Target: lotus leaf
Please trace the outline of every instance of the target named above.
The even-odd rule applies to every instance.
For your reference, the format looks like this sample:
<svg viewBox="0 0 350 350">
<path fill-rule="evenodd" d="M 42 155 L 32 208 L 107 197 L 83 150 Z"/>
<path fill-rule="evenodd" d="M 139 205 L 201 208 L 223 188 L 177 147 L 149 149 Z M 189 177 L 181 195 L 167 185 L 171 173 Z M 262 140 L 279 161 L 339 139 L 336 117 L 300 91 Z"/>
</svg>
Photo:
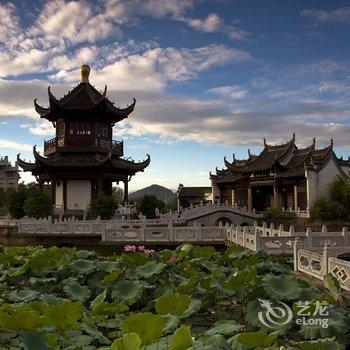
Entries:
<svg viewBox="0 0 350 350">
<path fill-rule="evenodd" d="M 324 276 L 324 282 L 325 286 L 330 293 L 334 298 L 336 300 L 340 299 L 341 297 L 341 289 L 339 281 L 331 274 L 328 274 Z"/>
<path fill-rule="evenodd" d="M 122 302 L 124 302 L 129 305 L 131 305 L 138 301 L 141 296 L 142 292 L 142 288 L 140 284 L 136 281 L 130 281 L 127 280 L 123 281 L 119 281 L 113 286 L 112 293 L 112 298 Z"/>
<path fill-rule="evenodd" d="M 110 273 L 120 268 L 120 263 L 116 261 L 104 260 L 106 261 L 97 261 L 96 263 L 98 270 L 105 272 Z"/>
<path fill-rule="evenodd" d="M 194 257 L 199 258 L 203 258 L 208 260 L 208 259 L 212 258 L 215 253 L 215 248 L 212 246 L 207 246 L 201 247 L 197 246 L 193 248 L 192 253 Z"/>
<path fill-rule="evenodd" d="M 19 302 L 23 301 L 26 302 L 31 301 L 37 299 L 40 295 L 41 294 L 37 291 L 29 289 L 24 289 L 20 291 L 13 291 L 8 295 L 8 299 L 14 302 Z"/>
<path fill-rule="evenodd" d="M 101 306 L 103 306 L 105 299 L 107 295 L 107 290 L 105 290 L 100 294 L 92 301 L 91 300 L 90 306 L 93 313 L 98 313 L 100 309 L 101 311 Z"/>
<path fill-rule="evenodd" d="M 136 272 L 139 276 L 144 278 L 148 278 L 156 274 L 159 274 L 163 269 L 166 265 L 163 263 L 158 263 L 155 261 L 151 261 L 142 266 L 137 267 Z"/>
<path fill-rule="evenodd" d="M 174 294 L 170 294 L 164 295 L 157 299 L 155 303 L 155 308 L 157 313 L 161 315 L 166 315 L 168 314 L 180 316 L 184 314 L 184 313 L 188 308 L 190 304 L 191 298 L 190 296 L 185 294 L 176 293 Z"/>
<path fill-rule="evenodd" d="M 257 273 L 256 270 L 252 269 L 247 269 L 239 272 L 235 275 L 225 282 L 224 287 L 231 290 L 236 290 L 240 288 L 246 283 L 250 282 L 254 282 L 257 277 Z"/>
<path fill-rule="evenodd" d="M 42 334 L 25 331 L 21 332 L 21 333 L 23 344 L 25 350 L 39 350 L 37 349 L 44 350 L 49 350 L 49 347 L 44 336 Z"/>
<path fill-rule="evenodd" d="M 277 338 L 277 333 L 267 334 L 266 330 L 261 330 L 257 332 L 252 332 L 242 333 L 235 335 L 232 339 L 232 345 L 235 350 L 246 350 L 262 348 L 265 349 L 270 346 L 271 346 L 276 342 Z"/>
<path fill-rule="evenodd" d="M 70 266 L 76 271 L 80 273 L 78 274 L 91 274 L 96 268 L 96 266 L 94 262 L 89 260 L 84 260 L 80 259 L 72 262 Z"/>
<path fill-rule="evenodd" d="M 130 333 L 124 334 L 122 338 L 117 339 L 113 342 L 111 346 L 111 350 L 139 350 L 141 346 L 141 340 L 138 334 L 131 332 Z"/>
<path fill-rule="evenodd" d="M 321 339 L 313 341 L 293 342 L 291 343 L 294 345 L 303 350 L 341 350 L 342 348 L 339 343 L 335 342 L 334 338 L 330 339 L 331 338 L 324 338 L 326 339 Z"/>
<path fill-rule="evenodd" d="M 104 279 L 100 282 L 103 284 L 110 284 L 114 282 L 120 277 L 124 270 L 122 269 L 116 269 L 104 277 Z"/>
<path fill-rule="evenodd" d="M 139 313 L 133 314 L 127 317 L 123 322 L 121 327 L 123 334 L 133 332 L 138 334 L 141 340 L 141 345 L 147 345 L 151 344 L 155 342 L 160 338 L 166 325 L 164 317 L 147 312 L 145 313 Z"/>
<path fill-rule="evenodd" d="M 96 253 L 92 251 L 84 250 L 80 250 L 76 252 L 76 257 L 79 259 L 86 259 L 91 258 L 96 256 Z"/>
<path fill-rule="evenodd" d="M 263 279 L 263 285 L 267 293 L 272 299 L 279 300 L 294 300 L 298 299 L 302 292 L 302 289 L 298 282 L 298 281 L 295 277 L 288 275 L 281 275 L 277 276 L 271 275 L 266 275 Z"/>
<path fill-rule="evenodd" d="M 192 346 L 193 342 L 190 331 L 190 329 L 187 325 L 183 325 L 178 329 L 176 330 L 171 339 L 169 350 L 184 350 L 188 349 Z"/>
<path fill-rule="evenodd" d="M 82 286 L 77 282 L 76 281 L 72 281 L 63 288 L 67 295 L 73 300 L 78 300 L 83 302 L 89 298 L 91 294 L 91 292 L 88 287 Z"/>
<path fill-rule="evenodd" d="M 221 321 L 219 321 L 214 324 L 212 328 L 209 329 L 206 333 L 211 336 L 214 335 L 218 334 L 227 335 L 232 335 L 241 329 L 241 325 L 237 324 L 235 321 L 225 320 Z"/>
</svg>

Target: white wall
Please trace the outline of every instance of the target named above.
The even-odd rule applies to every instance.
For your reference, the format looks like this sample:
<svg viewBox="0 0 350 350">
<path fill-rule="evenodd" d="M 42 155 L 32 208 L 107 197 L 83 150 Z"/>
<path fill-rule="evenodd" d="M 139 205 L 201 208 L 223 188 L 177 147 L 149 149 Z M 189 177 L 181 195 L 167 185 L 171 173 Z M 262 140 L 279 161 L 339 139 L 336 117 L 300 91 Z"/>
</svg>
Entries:
<svg viewBox="0 0 350 350">
<path fill-rule="evenodd" d="M 63 202 L 63 181 L 58 181 L 57 183 L 56 181 L 55 196 L 55 205 L 60 206 Z"/>
<path fill-rule="evenodd" d="M 91 200 L 91 180 L 67 180 L 67 209 L 85 210 Z"/>
<path fill-rule="evenodd" d="M 209 195 L 209 199 L 212 200 L 213 204 L 216 200 L 218 200 L 220 199 L 215 197 L 220 197 L 220 191 L 217 185 L 213 181 L 212 183 L 212 192 L 210 197 Z"/>
<path fill-rule="evenodd" d="M 329 184 L 340 174 L 339 170 L 332 159 L 327 163 L 327 164 L 318 174 L 318 196 L 322 196 L 326 197 L 329 196 Z"/>
</svg>

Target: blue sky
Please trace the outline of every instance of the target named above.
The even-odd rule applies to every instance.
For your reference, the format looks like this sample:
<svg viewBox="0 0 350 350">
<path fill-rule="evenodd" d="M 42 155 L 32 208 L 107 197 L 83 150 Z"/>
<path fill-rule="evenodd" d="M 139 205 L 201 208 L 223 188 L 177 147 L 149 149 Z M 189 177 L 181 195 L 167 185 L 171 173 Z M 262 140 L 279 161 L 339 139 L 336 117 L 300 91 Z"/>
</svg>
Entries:
<svg viewBox="0 0 350 350">
<path fill-rule="evenodd" d="M 137 100 L 136 109 L 129 118 L 116 126 L 114 131 L 115 139 L 125 139 L 125 155 L 142 160 L 148 152 L 152 160 L 146 171 L 134 177 L 129 187 L 133 190 L 155 183 L 175 189 L 180 182 L 188 186 L 209 185 L 208 171 L 223 167 L 223 156 L 245 158 L 249 147 L 254 152 L 259 152 L 264 136 L 271 143 L 286 142 L 295 131 L 298 145 L 305 146 L 316 136 L 318 147 L 325 147 L 333 137 L 338 155 L 349 156 L 350 114 L 350 1 L 246 0 L 216 0 L 202 1 L 188 0 L 70 1 L 16 1 L 0 3 L 0 155 L 8 154 L 13 162 L 18 152 L 27 160 L 32 160 L 32 145 L 42 147 L 44 139 L 51 139 L 54 131 L 50 124 L 40 119 L 32 105 L 35 97 L 41 105 L 47 105 L 47 86 L 51 85 L 53 93 L 59 97 L 78 83 L 80 65 L 86 63 L 91 66 L 90 82 L 101 91 L 107 83 L 109 98 L 121 106 L 128 105 L 134 96 Z M 22 180 L 31 181 L 30 175 L 22 173 Z"/>
</svg>

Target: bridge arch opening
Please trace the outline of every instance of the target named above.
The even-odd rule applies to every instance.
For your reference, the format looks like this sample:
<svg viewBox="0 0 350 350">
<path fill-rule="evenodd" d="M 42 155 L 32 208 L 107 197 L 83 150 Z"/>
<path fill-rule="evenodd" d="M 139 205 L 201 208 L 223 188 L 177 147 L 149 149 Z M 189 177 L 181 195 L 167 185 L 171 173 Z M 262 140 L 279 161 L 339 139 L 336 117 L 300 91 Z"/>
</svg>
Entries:
<svg viewBox="0 0 350 350">
<path fill-rule="evenodd" d="M 239 225 L 241 226 L 250 226 L 249 223 L 245 222 L 244 222 Z"/>
<path fill-rule="evenodd" d="M 219 227 L 220 221 L 222 225 L 225 226 L 227 224 L 231 225 L 232 224 L 232 220 L 230 218 L 226 217 L 222 217 L 218 218 L 215 222 L 215 224 L 217 227 L 218 225 Z"/>
</svg>

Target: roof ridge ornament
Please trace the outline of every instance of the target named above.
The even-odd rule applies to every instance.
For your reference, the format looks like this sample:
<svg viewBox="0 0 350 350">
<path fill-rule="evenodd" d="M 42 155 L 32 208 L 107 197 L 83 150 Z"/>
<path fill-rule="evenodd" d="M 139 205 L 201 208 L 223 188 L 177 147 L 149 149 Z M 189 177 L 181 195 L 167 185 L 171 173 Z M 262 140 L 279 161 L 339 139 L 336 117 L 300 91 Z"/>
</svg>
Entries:
<svg viewBox="0 0 350 350">
<path fill-rule="evenodd" d="M 90 69 L 89 65 L 85 64 L 81 66 L 81 83 L 89 83 L 89 79 Z"/>
<path fill-rule="evenodd" d="M 266 138 L 263 139 L 264 147 L 267 147 L 267 143 Z"/>
<path fill-rule="evenodd" d="M 312 146 L 314 150 L 316 146 L 316 139 L 315 136 L 312 140 Z"/>
<path fill-rule="evenodd" d="M 296 138 L 296 133 L 294 132 L 293 134 L 292 141 L 295 142 Z"/>
<path fill-rule="evenodd" d="M 331 138 L 330 141 L 330 147 L 333 148 L 333 138 Z"/>
</svg>

